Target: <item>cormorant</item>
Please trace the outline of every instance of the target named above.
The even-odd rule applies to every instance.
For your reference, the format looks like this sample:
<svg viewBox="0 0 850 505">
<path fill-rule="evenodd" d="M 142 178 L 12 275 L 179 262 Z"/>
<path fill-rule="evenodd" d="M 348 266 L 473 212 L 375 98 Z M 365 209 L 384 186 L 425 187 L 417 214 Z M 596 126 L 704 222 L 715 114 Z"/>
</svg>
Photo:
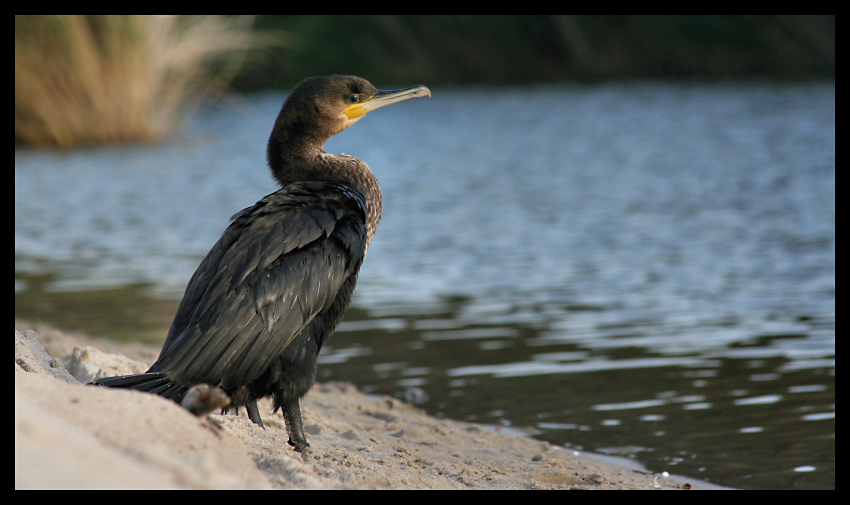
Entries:
<svg viewBox="0 0 850 505">
<path fill-rule="evenodd" d="M 360 77 L 335 75 L 309 78 L 301 82 L 285 100 L 268 141 L 267 160 L 273 175 L 282 188 L 233 216 L 231 223 L 192 276 L 157 361 L 143 374 L 104 378 L 94 383 L 103 386 L 129 388 L 155 393 L 180 403 L 188 389 L 199 382 L 221 387 L 231 398 L 227 410 L 246 406 L 249 418 L 263 428 L 256 400 L 270 395 L 274 400 L 274 412 L 282 408 L 291 445 L 301 453 L 309 447 L 303 432 L 299 401 L 315 383 L 317 355 L 342 318 L 350 302 L 360 268 L 381 217 L 382 207 L 379 183 L 365 162 L 351 156 L 323 152 L 324 143 L 372 110 L 411 98 L 431 95 L 424 85 L 393 91 L 380 91 Z"/>
</svg>

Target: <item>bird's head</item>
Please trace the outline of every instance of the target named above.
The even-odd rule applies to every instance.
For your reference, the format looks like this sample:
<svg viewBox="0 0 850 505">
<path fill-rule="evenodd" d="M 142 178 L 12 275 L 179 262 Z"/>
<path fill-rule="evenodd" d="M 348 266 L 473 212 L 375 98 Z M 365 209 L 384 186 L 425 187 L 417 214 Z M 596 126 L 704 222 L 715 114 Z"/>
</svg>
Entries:
<svg viewBox="0 0 850 505">
<path fill-rule="evenodd" d="M 355 76 L 334 75 L 322 77 L 312 77 L 304 80 L 295 88 L 285 102 L 275 125 L 275 130 L 282 126 L 306 136 L 310 141 L 323 143 L 355 122 L 367 113 L 390 104 L 417 97 L 430 96 L 430 91 L 427 87 L 420 85 L 399 90 L 383 91 L 377 89 L 366 80 Z"/>
</svg>

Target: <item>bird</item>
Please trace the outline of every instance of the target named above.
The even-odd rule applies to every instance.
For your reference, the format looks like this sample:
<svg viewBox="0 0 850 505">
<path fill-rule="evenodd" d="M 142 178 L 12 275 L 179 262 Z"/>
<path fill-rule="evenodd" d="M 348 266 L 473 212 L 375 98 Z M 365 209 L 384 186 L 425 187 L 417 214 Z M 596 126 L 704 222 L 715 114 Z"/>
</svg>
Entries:
<svg viewBox="0 0 850 505">
<path fill-rule="evenodd" d="M 366 163 L 350 155 L 325 153 L 324 143 L 376 109 L 412 98 L 431 96 L 430 90 L 422 85 L 382 92 L 365 79 L 356 76 L 336 75 L 306 78 L 294 88 L 284 102 L 268 140 L 266 156 L 271 173 L 282 188 L 235 214 L 226 230 L 199 265 L 188 284 L 158 358 L 146 373 L 102 378 L 92 384 L 151 392 L 181 403 L 190 387 L 202 383 L 221 388 L 231 399 L 224 411 L 235 411 L 244 406 L 251 421 L 264 428 L 257 404 L 258 399 L 272 397 L 274 413 L 282 409 L 290 444 L 298 453 L 310 449 L 303 431 L 300 400 L 315 383 L 318 355 L 348 308 L 362 264 L 382 215 L 381 185 Z"/>
</svg>

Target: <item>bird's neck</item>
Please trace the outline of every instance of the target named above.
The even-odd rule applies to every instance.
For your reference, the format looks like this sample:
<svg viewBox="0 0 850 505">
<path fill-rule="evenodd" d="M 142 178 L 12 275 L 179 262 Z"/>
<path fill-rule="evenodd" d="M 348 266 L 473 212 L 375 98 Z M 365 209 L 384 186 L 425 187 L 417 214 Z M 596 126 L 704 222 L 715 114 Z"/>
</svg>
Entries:
<svg viewBox="0 0 850 505">
<path fill-rule="evenodd" d="M 370 240 L 380 220 L 382 212 L 382 201 L 380 184 L 365 162 L 352 156 L 341 154 L 332 154 L 324 152 L 319 143 L 288 143 L 286 137 L 280 136 L 276 138 L 283 142 L 270 143 L 268 149 L 268 160 L 273 176 L 283 186 L 298 181 L 317 181 L 344 184 L 363 193 L 367 204 L 367 232 Z"/>
<path fill-rule="evenodd" d="M 318 143 L 305 143 L 291 144 L 284 142 L 275 146 L 269 145 L 269 166 L 275 179 L 283 186 L 292 182 L 305 181 L 314 181 L 331 182 L 350 185 L 365 191 L 368 184 L 378 182 L 366 163 L 352 156 L 326 153 Z"/>
</svg>

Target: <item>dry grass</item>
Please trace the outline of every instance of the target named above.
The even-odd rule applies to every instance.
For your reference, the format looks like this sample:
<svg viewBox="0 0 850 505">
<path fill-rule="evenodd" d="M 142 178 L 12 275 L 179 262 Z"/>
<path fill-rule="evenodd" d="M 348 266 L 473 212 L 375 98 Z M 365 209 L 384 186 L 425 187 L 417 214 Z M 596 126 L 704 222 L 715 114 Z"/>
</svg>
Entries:
<svg viewBox="0 0 850 505">
<path fill-rule="evenodd" d="M 169 134 L 189 107 L 195 106 L 200 99 L 223 91 L 240 66 L 246 51 L 255 45 L 256 40 L 250 32 L 251 18 L 209 16 L 15 16 L 15 143 L 61 146 L 155 140 Z"/>
</svg>

